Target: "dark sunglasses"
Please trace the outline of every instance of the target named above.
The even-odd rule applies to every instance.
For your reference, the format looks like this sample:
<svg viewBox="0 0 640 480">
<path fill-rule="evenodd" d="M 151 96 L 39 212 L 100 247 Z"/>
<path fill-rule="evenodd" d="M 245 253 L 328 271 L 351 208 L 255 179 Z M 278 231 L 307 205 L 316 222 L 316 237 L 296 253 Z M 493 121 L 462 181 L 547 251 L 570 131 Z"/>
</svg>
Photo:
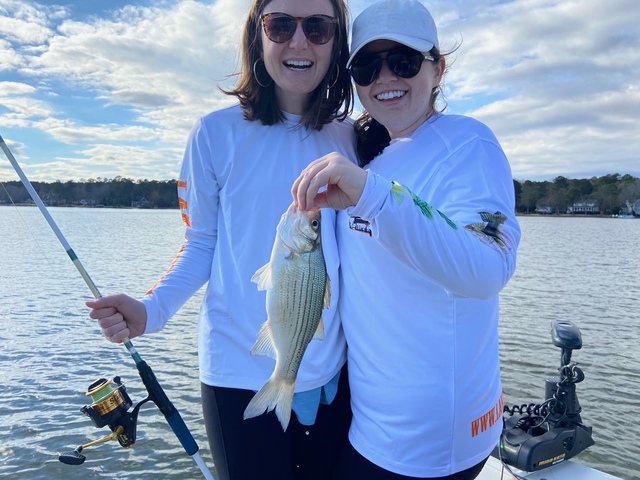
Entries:
<svg viewBox="0 0 640 480">
<path fill-rule="evenodd" d="M 362 54 L 355 57 L 349 69 L 351 75 L 356 84 L 363 86 L 367 86 L 373 83 L 379 75 L 384 61 L 392 72 L 399 77 L 408 79 L 416 76 L 420 71 L 423 61 L 427 60 L 432 61 L 436 61 L 435 57 L 422 55 L 422 53 L 407 47 L 400 47 L 387 52 L 386 58 L 381 58 L 380 53 L 372 54 Z"/>
<path fill-rule="evenodd" d="M 325 15 L 318 14 L 305 17 L 296 17 L 283 13 L 272 12 L 261 15 L 265 35 L 272 41 L 276 43 L 283 43 L 290 40 L 294 36 L 298 23 L 301 23 L 303 31 L 306 37 L 311 43 L 319 45 L 325 44 L 331 40 L 335 33 L 337 22 L 335 18 Z"/>
</svg>

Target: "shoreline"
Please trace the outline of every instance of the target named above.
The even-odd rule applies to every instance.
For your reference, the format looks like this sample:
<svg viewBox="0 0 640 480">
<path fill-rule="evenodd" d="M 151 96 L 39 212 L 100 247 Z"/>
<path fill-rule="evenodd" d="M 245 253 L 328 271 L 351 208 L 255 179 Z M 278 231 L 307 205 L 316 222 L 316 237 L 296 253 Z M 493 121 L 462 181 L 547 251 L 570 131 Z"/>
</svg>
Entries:
<svg viewBox="0 0 640 480">
<path fill-rule="evenodd" d="M 598 214 L 551 214 L 529 213 L 523 213 L 517 212 L 515 216 L 532 217 L 549 217 L 572 218 L 613 218 L 620 219 L 620 215 Z M 633 219 L 639 219 L 640 217 L 637 216 Z M 631 219 L 629 218 L 621 218 L 624 219 Z"/>
<path fill-rule="evenodd" d="M 116 206 L 98 205 L 94 206 L 84 205 L 49 205 L 45 203 L 45 208 L 66 208 L 101 209 L 127 209 L 150 210 L 166 210 L 168 209 L 179 210 L 179 207 L 159 207 L 155 206 L 151 207 L 127 206 L 122 205 Z M 0 203 L 0 207 L 32 207 L 39 208 L 35 203 L 16 203 L 14 204 Z"/>
<path fill-rule="evenodd" d="M 576 218 L 609 218 L 626 219 L 631 220 L 631 218 L 620 218 L 620 216 L 603 214 L 549 214 L 516 212 L 516 217 L 523 217 Z M 127 209 L 150 210 L 179 210 L 179 207 L 155 207 L 111 206 L 99 205 L 101 206 L 77 205 L 55 205 L 53 206 L 44 204 L 48 208 L 54 207 L 59 208 L 75 208 L 98 209 Z M 0 203 L 0 207 L 37 207 L 36 203 L 22 203 L 12 204 Z M 640 216 L 636 216 L 632 219 L 640 219 Z"/>
</svg>

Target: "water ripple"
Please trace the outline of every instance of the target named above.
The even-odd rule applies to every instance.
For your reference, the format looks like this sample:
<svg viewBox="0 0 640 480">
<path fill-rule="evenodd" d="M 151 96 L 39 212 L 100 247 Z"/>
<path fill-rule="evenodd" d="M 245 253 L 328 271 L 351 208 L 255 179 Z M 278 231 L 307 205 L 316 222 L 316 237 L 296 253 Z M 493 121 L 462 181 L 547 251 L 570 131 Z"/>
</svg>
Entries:
<svg viewBox="0 0 640 480">
<path fill-rule="evenodd" d="M 137 442 L 133 449 L 123 449 L 116 441 L 85 449 L 87 460 L 82 466 L 66 466 L 57 460 L 57 454 L 108 434 L 108 428 L 98 430 L 79 409 L 90 400 L 84 392 L 96 378 L 120 375 L 134 404 L 147 396 L 133 362 L 124 347 L 103 341 L 83 302 L 92 296 L 36 208 L 21 208 L 22 220 L 9 207 L 0 209 L 0 384 L 4 396 L 0 408 L 0 431 L 6 433 L 0 449 L 0 477 L 33 480 L 59 478 L 67 480 L 106 479 L 141 480 L 202 478 L 197 465 L 187 456 L 156 406 L 145 403 L 140 412 Z M 638 367 L 640 332 L 640 256 L 636 254 L 640 222 L 611 219 L 521 218 L 523 233 L 516 274 L 502 294 L 500 332 L 503 386 L 507 405 L 543 401 L 545 378 L 558 375 L 559 350 L 551 344 L 550 323 L 556 319 L 572 320 L 582 330 L 583 348 L 573 353 L 573 359 L 585 372 L 585 381 L 577 386 L 584 422 L 593 426 L 595 444 L 577 457 L 578 461 L 629 480 L 640 480 L 639 431 L 636 424 L 640 407 L 640 371 Z M 103 294 L 123 291 L 141 297 L 170 264 L 184 238 L 178 211 L 141 211 L 102 209 L 51 209 L 54 217 Z M 161 333 L 133 341 L 180 412 L 200 446 L 204 460 L 211 466 L 200 406 L 196 345 L 198 297 L 187 304 Z M 19 226 L 29 221 L 28 230 Z"/>
</svg>

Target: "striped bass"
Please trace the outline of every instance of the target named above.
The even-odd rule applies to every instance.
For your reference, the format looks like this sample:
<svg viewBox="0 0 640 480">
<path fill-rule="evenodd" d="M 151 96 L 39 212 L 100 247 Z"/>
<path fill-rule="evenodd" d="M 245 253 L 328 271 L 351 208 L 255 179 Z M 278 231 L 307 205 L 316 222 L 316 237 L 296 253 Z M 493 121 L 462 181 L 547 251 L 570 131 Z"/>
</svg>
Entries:
<svg viewBox="0 0 640 480">
<path fill-rule="evenodd" d="M 330 282 L 326 270 L 321 241 L 321 214 L 319 208 L 303 213 L 292 204 L 282 216 L 276 230 L 276 235 L 269 263 L 258 269 L 251 279 L 258 285 L 258 290 L 266 290 L 266 300 L 267 320 L 260 329 L 257 340 L 251 351 L 251 355 L 268 355 L 276 360 L 274 371 L 266 383 L 251 400 L 244 413 L 245 420 L 275 409 L 276 415 L 285 431 L 290 421 L 292 400 L 298 372 L 305 351 L 311 339 L 324 339 L 324 327 L 321 315 L 323 308 L 330 305 Z"/>
</svg>

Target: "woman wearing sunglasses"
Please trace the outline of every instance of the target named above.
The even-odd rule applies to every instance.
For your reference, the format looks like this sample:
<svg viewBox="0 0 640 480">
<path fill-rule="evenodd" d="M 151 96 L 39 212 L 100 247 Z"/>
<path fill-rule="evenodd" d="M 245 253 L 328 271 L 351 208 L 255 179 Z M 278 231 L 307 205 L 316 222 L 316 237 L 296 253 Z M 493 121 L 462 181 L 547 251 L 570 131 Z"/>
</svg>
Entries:
<svg viewBox="0 0 640 480">
<path fill-rule="evenodd" d="M 341 292 L 339 310 L 348 344 L 348 358 L 353 417 L 348 443 L 341 456 L 334 480 L 360 479 L 377 480 L 428 478 L 455 480 L 475 479 L 498 440 L 502 429 L 502 398 L 498 341 L 499 293 L 514 273 L 520 231 L 515 215 L 514 186 L 508 162 L 495 136 L 485 125 L 467 116 L 445 115 L 435 107 L 446 62 L 440 51 L 435 23 L 427 9 L 416 0 L 382 0 L 367 8 L 355 19 L 349 68 L 366 113 L 357 120 L 359 167 L 335 152 L 309 165 L 292 186 L 292 195 L 301 209 L 317 206 L 339 209 L 337 232 L 341 263 Z"/>
<path fill-rule="evenodd" d="M 172 267 L 141 302 L 120 294 L 87 303 L 108 339 L 116 342 L 159 330 L 189 298 L 208 282 L 199 319 L 199 356 L 202 401 L 207 432 L 218 480 L 276 479 L 323 480 L 330 478 L 340 448 L 345 441 L 351 416 L 346 371 L 341 374 L 346 358 L 346 346 L 336 310 L 339 291 L 337 246 L 335 238 L 335 211 L 326 209 L 322 215 L 323 250 L 330 279 L 334 280 L 330 308 L 323 311 L 325 339 L 310 343 L 298 374 L 291 421 L 285 432 L 273 412 L 246 420 L 242 418 L 247 404 L 268 379 L 275 365 L 270 357 L 250 355 L 261 325 L 266 321 L 265 294 L 250 280 L 255 272 L 270 259 L 276 224 L 291 202 L 289 190 L 295 178 L 312 160 L 335 150 L 356 161 L 353 122 L 344 122 L 354 103 L 351 82 L 346 66 L 348 55 L 348 17 L 344 0 L 253 0 L 244 28 L 241 67 L 235 87 L 226 93 L 237 98 L 240 104 L 211 113 L 196 122 L 189 138 L 178 183 L 180 202 L 186 229 L 186 240 Z"/>
</svg>

